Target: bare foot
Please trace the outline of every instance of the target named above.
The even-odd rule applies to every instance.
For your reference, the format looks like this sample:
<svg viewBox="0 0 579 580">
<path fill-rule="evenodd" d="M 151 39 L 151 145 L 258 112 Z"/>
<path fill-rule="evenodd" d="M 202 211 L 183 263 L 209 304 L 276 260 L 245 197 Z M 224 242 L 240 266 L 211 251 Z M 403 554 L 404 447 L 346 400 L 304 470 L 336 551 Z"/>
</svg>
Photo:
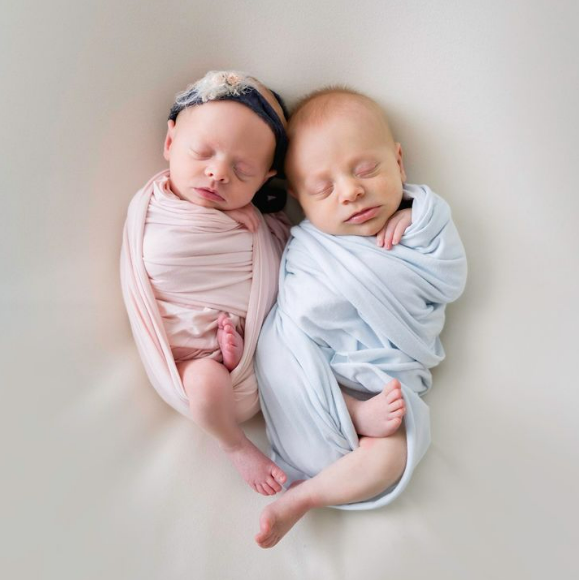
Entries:
<svg viewBox="0 0 579 580">
<path fill-rule="evenodd" d="M 229 449 L 222 447 L 242 477 L 254 490 L 263 495 L 274 495 L 282 489 L 281 485 L 285 482 L 287 478 L 284 472 L 274 463 L 269 459 L 248 439 L 244 435 L 244 439 L 237 447 Z"/>
<path fill-rule="evenodd" d="M 349 410 L 355 427 L 358 434 L 373 437 L 386 437 L 395 433 L 400 426 L 406 411 L 405 403 L 402 395 L 400 381 L 394 379 L 387 384 L 382 392 L 365 401 L 355 401 Z"/>
<path fill-rule="evenodd" d="M 255 540 L 260 547 L 265 548 L 270 548 L 277 544 L 285 535 L 313 506 L 306 493 L 302 493 L 303 487 L 298 484 L 302 481 L 293 485 L 278 499 L 264 509 L 260 518 L 260 532 L 255 536 Z"/>
<path fill-rule="evenodd" d="M 243 353 L 244 344 L 243 339 L 236 329 L 229 317 L 224 313 L 220 313 L 218 320 L 217 338 L 223 357 L 223 364 L 230 372 L 238 365 Z"/>
</svg>

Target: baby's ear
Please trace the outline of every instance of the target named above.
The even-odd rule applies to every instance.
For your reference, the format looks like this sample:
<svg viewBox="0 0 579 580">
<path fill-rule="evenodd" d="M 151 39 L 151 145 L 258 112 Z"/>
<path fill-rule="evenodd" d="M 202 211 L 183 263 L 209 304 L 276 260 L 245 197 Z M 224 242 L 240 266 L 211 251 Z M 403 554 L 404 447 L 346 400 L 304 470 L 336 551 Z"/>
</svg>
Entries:
<svg viewBox="0 0 579 580">
<path fill-rule="evenodd" d="M 168 162 L 169 160 L 170 151 L 174 137 L 175 129 L 175 121 L 171 120 L 168 120 L 168 128 L 164 144 L 163 156 Z"/>
<path fill-rule="evenodd" d="M 395 145 L 396 149 L 396 155 L 397 161 L 400 171 L 401 179 L 404 184 L 406 181 L 406 175 L 403 162 L 403 153 L 402 148 L 400 143 L 396 143 Z"/>
</svg>

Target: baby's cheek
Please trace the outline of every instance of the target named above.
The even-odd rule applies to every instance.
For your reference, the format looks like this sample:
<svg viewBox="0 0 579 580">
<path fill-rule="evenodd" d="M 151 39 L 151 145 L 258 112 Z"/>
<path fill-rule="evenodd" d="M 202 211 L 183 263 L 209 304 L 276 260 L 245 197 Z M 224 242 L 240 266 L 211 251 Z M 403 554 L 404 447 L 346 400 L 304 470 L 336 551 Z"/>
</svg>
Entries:
<svg viewBox="0 0 579 580">
<path fill-rule="evenodd" d="M 367 232 L 360 235 L 374 236 L 378 234 L 387 224 L 388 220 L 391 216 L 391 214 L 385 211 L 384 215 L 379 215 L 376 220 L 372 220 L 366 224 L 362 224 L 362 226 L 367 226 Z"/>
</svg>

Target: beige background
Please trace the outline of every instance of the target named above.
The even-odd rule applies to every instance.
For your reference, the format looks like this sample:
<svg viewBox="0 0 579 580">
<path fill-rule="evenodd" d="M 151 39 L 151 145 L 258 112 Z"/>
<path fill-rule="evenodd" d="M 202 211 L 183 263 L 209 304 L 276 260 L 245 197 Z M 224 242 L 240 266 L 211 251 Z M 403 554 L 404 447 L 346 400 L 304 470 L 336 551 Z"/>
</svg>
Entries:
<svg viewBox="0 0 579 580">
<path fill-rule="evenodd" d="M 578 81 L 577 3 L 572 1 L 320 1 L 188 2 L 3 0 L 0 22 L 2 207 L 0 212 L 2 441 L 2 577 L 34 579 L 337 579 L 462 580 L 576 578 L 578 445 L 577 332 L 579 195 L 577 191 Z M 347 83 L 370 94 L 388 108 L 399 140 L 403 143 L 410 182 L 427 183 L 450 202 L 469 255 L 470 277 L 464 298 L 450 307 L 443 339 L 449 357 L 435 373 L 435 387 L 426 399 L 433 412 L 433 445 L 406 493 L 396 504 L 377 512 L 349 513 L 325 510 L 309 514 L 277 548 L 262 552 L 253 542 L 260 510 L 269 502 L 244 486 L 211 440 L 161 402 L 148 384 L 131 338 L 120 295 L 117 271 L 121 229 L 129 198 L 163 163 L 161 148 L 167 112 L 175 93 L 210 68 L 247 69 L 283 94 L 291 105 L 300 94 L 327 83 Z M 250 422 L 247 432 L 263 449 L 267 445 L 261 419 Z"/>
</svg>

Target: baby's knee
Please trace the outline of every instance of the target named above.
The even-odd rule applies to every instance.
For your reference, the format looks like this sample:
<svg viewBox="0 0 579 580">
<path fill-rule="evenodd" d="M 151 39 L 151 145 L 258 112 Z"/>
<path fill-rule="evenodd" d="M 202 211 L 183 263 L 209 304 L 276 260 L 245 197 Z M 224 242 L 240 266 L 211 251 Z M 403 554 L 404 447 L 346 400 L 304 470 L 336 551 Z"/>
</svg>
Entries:
<svg viewBox="0 0 579 580">
<path fill-rule="evenodd" d="M 385 486 L 389 486 L 400 478 L 404 472 L 407 460 L 407 452 L 406 433 L 403 425 L 396 433 L 388 437 L 380 438 L 364 437 L 360 438 L 360 447 L 366 450 L 371 459 L 369 463 L 373 465 L 379 473 L 384 474 Z"/>
<path fill-rule="evenodd" d="M 179 369 L 183 385 L 191 406 L 195 406 L 201 411 L 204 409 L 208 409 L 219 403 L 222 396 L 222 389 L 229 377 L 228 371 L 217 361 L 210 359 L 201 359 L 193 361 L 188 361 L 195 364 L 187 364 Z"/>
</svg>

